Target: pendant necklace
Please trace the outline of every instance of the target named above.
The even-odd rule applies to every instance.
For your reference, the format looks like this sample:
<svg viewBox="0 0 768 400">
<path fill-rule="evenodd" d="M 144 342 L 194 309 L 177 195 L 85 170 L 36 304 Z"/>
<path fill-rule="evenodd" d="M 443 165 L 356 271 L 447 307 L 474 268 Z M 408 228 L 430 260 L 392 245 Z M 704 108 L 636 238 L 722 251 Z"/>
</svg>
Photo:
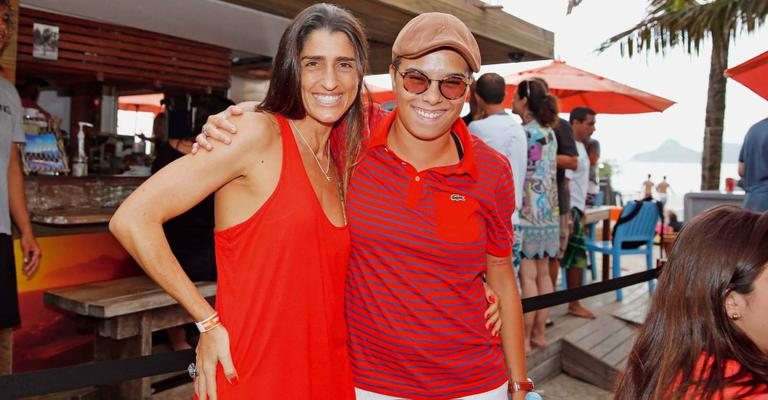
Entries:
<svg viewBox="0 0 768 400">
<path fill-rule="evenodd" d="M 291 125 L 307 148 L 308 148 L 318 167 L 328 182 L 332 181 L 332 176 L 329 175 L 330 169 L 330 156 L 329 152 L 330 140 L 327 141 L 326 146 L 326 154 L 328 158 L 326 167 L 323 168 L 318 158 L 299 128 L 295 124 L 292 120 L 289 120 L 290 125 Z"/>
</svg>

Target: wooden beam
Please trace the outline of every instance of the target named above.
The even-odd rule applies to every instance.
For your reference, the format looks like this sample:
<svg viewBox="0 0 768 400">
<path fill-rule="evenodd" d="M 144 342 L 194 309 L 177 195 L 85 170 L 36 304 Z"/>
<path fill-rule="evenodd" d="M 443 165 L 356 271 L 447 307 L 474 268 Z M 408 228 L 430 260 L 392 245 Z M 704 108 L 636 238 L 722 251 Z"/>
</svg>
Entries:
<svg viewBox="0 0 768 400">
<path fill-rule="evenodd" d="M 418 1 L 404 0 L 378 0 L 376 1 L 412 15 L 429 12 L 442 12 L 454 15 L 464 22 L 475 35 L 479 42 L 494 42 L 527 53 L 523 58 L 530 59 L 544 59 L 553 57 L 554 34 L 546 30 L 498 9 L 485 9 L 481 7 L 484 3 L 479 0 L 422 0 Z M 483 49 L 481 44 L 481 53 Z"/>
<path fill-rule="evenodd" d="M 475 35 L 479 45 L 484 64 L 545 59 L 553 58 L 554 34 L 550 32 L 497 9 L 483 9 L 479 7 L 483 3 L 478 0 L 336 0 L 335 3 L 351 11 L 363 24 L 369 39 L 371 54 L 370 73 L 384 73 L 390 56 L 386 55 L 400 30 L 409 20 L 420 13 L 437 11 L 453 14 L 466 23 Z M 297 13 L 315 2 L 310 0 L 223 0 L 235 4 L 288 18 L 294 18 Z"/>
</svg>

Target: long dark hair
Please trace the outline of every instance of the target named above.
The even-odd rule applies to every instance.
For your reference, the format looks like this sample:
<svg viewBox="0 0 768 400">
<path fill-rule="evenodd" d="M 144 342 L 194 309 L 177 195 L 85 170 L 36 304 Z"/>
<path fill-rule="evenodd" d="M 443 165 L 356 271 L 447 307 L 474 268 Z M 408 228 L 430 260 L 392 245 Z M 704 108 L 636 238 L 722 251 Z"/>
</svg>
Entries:
<svg viewBox="0 0 768 400">
<path fill-rule="evenodd" d="M 725 387 L 732 385 L 756 390 L 762 385 L 768 384 L 768 356 L 740 329 L 728 317 L 725 306 L 727 295 L 732 291 L 746 295 L 754 291 L 753 283 L 768 263 L 768 213 L 758 214 L 732 206 L 721 206 L 708 211 L 697 217 L 682 229 L 671 251 L 669 261 L 660 274 L 658 287 L 647 316 L 629 357 L 627 368 L 618 383 L 615 400 L 646 400 L 681 399 L 691 393 L 695 398 L 709 400 Z M 735 375 L 725 378 L 725 365 L 728 360 L 735 360 L 741 366 Z M 702 366 L 702 356 L 709 357 Z"/>
<path fill-rule="evenodd" d="M 521 99 L 527 99 L 527 106 L 534 117 L 539 124 L 546 127 L 556 127 L 558 120 L 558 105 L 557 98 L 547 92 L 547 87 L 538 80 L 531 79 L 520 82 L 517 87 L 517 96 Z"/>
<path fill-rule="evenodd" d="M 306 117 L 306 111 L 302 101 L 300 55 L 308 36 L 316 30 L 325 29 L 332 33 L 339 32 L 345 34 L 355 48 L 358 78 L 357 96 L 347 112 L 335 125 L 345 124 L 344 155 L 334 155 L 334 160 L 344 160 L 344 189 L 348 184 L 348 180 L 360 150 L 364 123 L 364 104 L 361 98 L 361 88 L 363 84 L 363 78 L 367 71 L 368 61 L 367 39 L 361 24 L 351 13 L 335 5 L 324 3 L 319 3 L 306 8 L 297 15 L 282 35 L 273 65 L 273 71 L 266 97 L 256 110 L 282 114 L 289 119 L 301 119 Z"/>
</svg>

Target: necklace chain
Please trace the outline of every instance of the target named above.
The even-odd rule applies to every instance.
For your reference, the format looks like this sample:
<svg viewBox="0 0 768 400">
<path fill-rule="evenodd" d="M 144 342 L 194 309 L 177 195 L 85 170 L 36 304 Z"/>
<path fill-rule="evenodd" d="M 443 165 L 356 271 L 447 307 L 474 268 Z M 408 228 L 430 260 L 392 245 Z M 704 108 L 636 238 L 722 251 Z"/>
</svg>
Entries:
<svg viewBox="0 0 768 400">
<path fill-rule="evenodd" d="M 332 182 L 332 177 L 328 174 L 330 171 L 330 140 L 327 141 L 326 146 L 326 154 L 328 158 L 327 164 L 325 169 L 323 169 L 322 165 L 300 130 L 291 119 L 289 123 L 299 136 L 302 141 L 309 150 L 315 161 L 318 167 L 325 177 L 328 182 Z M 347 224 L 347 219 L 344 198 L 340 180 L 337 184 L 338 193 L 341 204 L 341 209 L 345 227 Z"/>
<path fill-rule="evenodd" d="M 320 161 L 299 128 L 295 124 L 292 120 L 289 120 L 290 124 L 297 133 L 302 141 L 309 150 L 317 165 L 320 170 L 326 179 L 329 183 L 333 178 L 329 175 L 330 169 L 330 156 L 329 152 L 330 140 L 326 141 L 326 148 L 327 164 L 325 168 L 323 168 Z"/>
</svg>

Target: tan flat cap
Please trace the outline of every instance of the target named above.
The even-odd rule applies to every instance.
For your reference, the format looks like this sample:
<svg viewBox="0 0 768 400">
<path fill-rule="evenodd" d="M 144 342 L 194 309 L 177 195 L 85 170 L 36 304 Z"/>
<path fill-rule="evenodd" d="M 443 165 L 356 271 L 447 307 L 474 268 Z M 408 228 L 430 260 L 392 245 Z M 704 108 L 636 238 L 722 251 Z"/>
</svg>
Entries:
<svg viewBox="0 0 768 400">
<path fill-rule="evenodd" d="M 436 12 L 419 14 L 407 23 L 399 33 L 392 47 L 392 61 L 399 57 L 410 59 L 414 59 L 441 48 L 447 48 L 457 51 L 465 60 L 473 72 L 478 72 L 481 64 L 480 50 L 474 36 L 464 23 L 453 15 Z"/>
</svg>

